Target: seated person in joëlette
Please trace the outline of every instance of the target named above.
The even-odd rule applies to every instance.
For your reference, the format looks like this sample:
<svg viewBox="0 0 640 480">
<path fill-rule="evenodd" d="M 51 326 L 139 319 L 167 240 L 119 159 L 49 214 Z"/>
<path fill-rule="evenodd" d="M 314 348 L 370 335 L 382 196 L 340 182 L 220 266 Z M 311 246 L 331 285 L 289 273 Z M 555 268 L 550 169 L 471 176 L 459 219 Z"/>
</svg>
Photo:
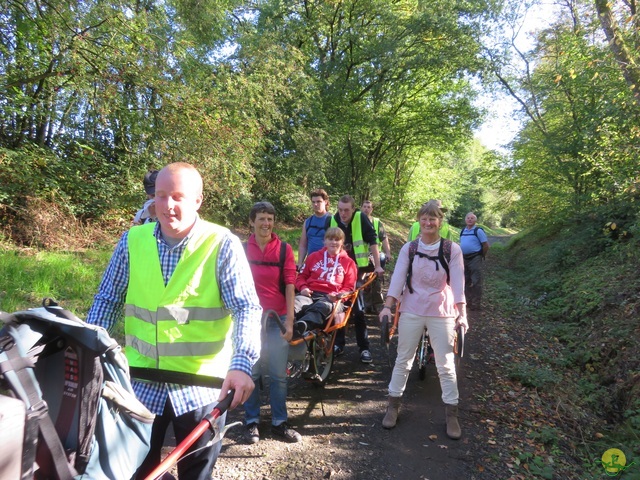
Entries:
<svg viewBox="0 0 640 480">
<path fill-rule="evenodd" d="M 355 263 L 343 248 L 344 234 L 340 228 L 335 227 L 327 229 L 324 238 L 324 247 L 320 250 L 309 255 L 303 267 L 296 280 L 295 286 L 298 293 L 295 299 L 295 308 L 297 320 L 294 326 L 294 333 L 301 336 L 307 331 L 322 327 L 332 311 L 336 301 L 344 295 L 352 292 L 355 288 L 357 277 L 357 267 Z"/>
</svg>

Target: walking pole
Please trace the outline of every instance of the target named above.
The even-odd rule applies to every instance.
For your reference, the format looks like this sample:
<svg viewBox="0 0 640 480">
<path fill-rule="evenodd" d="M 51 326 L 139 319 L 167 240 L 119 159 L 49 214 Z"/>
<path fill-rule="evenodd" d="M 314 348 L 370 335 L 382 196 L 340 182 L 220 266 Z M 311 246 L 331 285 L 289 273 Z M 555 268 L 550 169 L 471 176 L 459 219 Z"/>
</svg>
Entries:
<svg viewBox="0 0 640 480">
<path fill-rule="evenodd" d="M 227 411 L 234 397 L 235 390 L 231 389 L 225 398 L 215 406 L 211 413 L 205 416 L 192 432 L 158 465 L 144 480 L 155 480 L 159 478 L 178 462 L 181 456 L 199 439 L 202 434 L 210 428 L 214 430 L 214 421 Z"/>
</svg>

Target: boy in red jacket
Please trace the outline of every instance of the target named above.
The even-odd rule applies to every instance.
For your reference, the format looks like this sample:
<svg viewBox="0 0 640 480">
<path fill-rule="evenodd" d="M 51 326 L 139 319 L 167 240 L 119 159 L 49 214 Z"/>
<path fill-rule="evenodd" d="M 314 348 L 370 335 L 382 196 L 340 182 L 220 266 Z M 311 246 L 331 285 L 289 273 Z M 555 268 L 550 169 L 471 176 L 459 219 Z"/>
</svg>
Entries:
<svg viewBox="0 0 640 480">
<path fill-rule="evenodd" d="M 305 332 L 322 326 L 325 320 L 331 313 L 335 302 L 342 296 L 354 290 L 357 278 L 357 267 L 355 263 L 343 249 L 344 233 L 340 228 L 334 227 L 326 231 L 324 239 L 324 248 L 308 256 L 302 270 L 296 280 L 296 288 L 299 292 L 295 299 L 295 309 L 299 318 L 294 327 L 294 331 L 301 335 Z"/>
</svg>

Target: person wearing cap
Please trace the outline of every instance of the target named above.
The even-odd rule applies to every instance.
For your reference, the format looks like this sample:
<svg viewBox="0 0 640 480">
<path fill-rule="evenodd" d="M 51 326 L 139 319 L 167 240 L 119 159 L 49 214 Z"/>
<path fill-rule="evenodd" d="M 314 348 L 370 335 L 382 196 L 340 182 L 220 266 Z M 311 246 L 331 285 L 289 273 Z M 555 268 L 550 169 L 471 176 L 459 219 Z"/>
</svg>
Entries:
<svg viewBox="0 0 640 480">
<path fill-rule="evenodd" d="M 443 218 L 441 228 L 439 233 L 441 237 L 452 241 L 452 233 L 447 222 Z M 411 227 L 409 231 L 408 240 L 406 241 L 410 242 L 416 239 L 420 234 L 420 222 L 416 221 Z M 426 205 L 428 203 L 435 202 L 442 212 L 445 213 L 449 210 L 442 206 L 442 201 L 433 199 L 422 205 Z"/>
<path fill-rule="evenodd" d="M 442 238 L 439 233 L 444 215 L 436 202 L 428 202 L 421 207 L 417 215 L 421 229 L 417 242 L 415 254 L 409 257 L 413 242 L 406 243 L 399 252 L 383 308 L 379 315 L 380 322 L 393 317 L 391 309 L 399 306 L 400 316 L 399 321 L 397 355 L 388 389 L 388 405 L 381 425 L 388 429 L 395 427 L 403 394 L 421 336 L 427 327 L 433 351 L 442 393 L 442 400 L 445 405 L 446 433 L 451 439 L 460 439 L 461 430 L 458 420 L 459 395 L 455 365 L 454 342 L 456 328 L 468 330 L 464 284 L 464 271 L 462 250 L 458 244 Z M 442 264 L 439 252 L 451 248 L 447 271 Z"/>
<path fill-rule="evenodd" d="M 148 223 L 157 221 L 155 209 L 155 186 L 156 178 L 158 174 L 158 170 L 153 170 L 146 173 L 143 179 L 143 184 L 147 197 L 147 199 L 140 210 L 135 215 L 133 221 L 133 225 L 140 225 L 144 223 Z"/>
</svg>

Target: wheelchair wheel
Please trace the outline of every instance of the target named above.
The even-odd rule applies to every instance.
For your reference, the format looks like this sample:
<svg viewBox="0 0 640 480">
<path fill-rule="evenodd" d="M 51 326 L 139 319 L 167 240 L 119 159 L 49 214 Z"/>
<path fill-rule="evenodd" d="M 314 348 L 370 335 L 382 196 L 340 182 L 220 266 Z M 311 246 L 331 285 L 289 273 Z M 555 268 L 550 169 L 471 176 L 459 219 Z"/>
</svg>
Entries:
<svg viewBox="0 0 640 480">
<path fill-rule="evenodd" d="M 332 369 L 334 355 L 333 348 L 336 331 L 329 333 L 319 332 L 315 338 L 310 341 L 311 363 L 309 370 L 310 374 L 307 379 L 320 386 L 324 385 Z"/>
<path fill-rule="evenodd" d="M 419 378 L 421 381 L 426 379 L 426 371 L 429 360 L 429 341 L 428 337 L 425 332 L 421 338 L 421 340 L 418 349 L 416 361 L 418 365 Z"/>
</svg>

